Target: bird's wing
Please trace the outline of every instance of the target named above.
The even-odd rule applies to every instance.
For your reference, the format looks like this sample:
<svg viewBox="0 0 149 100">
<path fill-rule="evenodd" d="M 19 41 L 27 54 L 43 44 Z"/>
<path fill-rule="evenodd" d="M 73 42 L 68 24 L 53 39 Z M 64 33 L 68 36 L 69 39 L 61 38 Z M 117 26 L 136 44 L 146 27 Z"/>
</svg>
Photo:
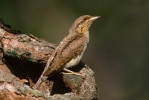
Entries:
<svg viewBox="0 0 149 100">
<path fill-rule="evenodd" d="M 70 37 L 68 38 L 64 38 L 58 46 L 56 50 L 55 49 L 54 57 L 50 57 L 50 62 L 46 70 L 44 71 L 43 75 L 45 76 L 49 75 L 48 76 L 53 74 L 54 73 L 62 70 L 66 63 L 68 63 L 71 59 L 75 58 L 82 53 L 82 52 L 84 48 L 84 43 L 82 42 L 85 42 L 81 39 L 83 39 L 83 36 L 76 36 L 75 38 L 74 36 L 74 40 L 73 37 L 70 39 Z M 72 38 L 73 40 L 72 42 Z"/>
</svg>

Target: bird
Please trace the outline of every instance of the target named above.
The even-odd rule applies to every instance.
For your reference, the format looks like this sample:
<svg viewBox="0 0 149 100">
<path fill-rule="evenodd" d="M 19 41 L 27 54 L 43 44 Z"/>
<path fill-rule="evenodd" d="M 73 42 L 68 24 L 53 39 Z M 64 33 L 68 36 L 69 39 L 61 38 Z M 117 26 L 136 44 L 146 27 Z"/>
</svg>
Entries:
<svg viewBox="0 0 149 100">
<path fill-rule="evenodd" d="M 67 72 L 77 74 L 77 73 L 70 70 L 68 69 L 77 65 L 78 65 L 87 47 L 87 45 L 89 42 L 89 29 L 91 25 L 93 22 L 94 21 L 100 17 L 100 16 L 83 15 L 76 19 L 75 21 L 69 30 L 68 35 L 62 39 L 62 40 L 58 45 L 49 58 L 47 62 L 43 72 L 40 77 L 36 83 L 33 87 L 35 89 L 37 89 L 41 83 L 53 75 L 54 74 L 63 71 L 63 70 Z"/>
</svg>

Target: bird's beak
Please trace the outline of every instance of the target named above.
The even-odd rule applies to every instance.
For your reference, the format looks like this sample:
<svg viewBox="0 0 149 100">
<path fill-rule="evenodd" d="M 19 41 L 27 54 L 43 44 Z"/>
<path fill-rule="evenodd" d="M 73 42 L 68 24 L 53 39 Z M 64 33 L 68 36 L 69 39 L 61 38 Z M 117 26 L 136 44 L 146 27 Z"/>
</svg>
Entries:
<svg viewBox="0 0 149 100">
<path fill-rule="evenodd" d="M 101 17 L 99 16 L 92 16 L 91 19 L 93 21 Z"/>
</svg>

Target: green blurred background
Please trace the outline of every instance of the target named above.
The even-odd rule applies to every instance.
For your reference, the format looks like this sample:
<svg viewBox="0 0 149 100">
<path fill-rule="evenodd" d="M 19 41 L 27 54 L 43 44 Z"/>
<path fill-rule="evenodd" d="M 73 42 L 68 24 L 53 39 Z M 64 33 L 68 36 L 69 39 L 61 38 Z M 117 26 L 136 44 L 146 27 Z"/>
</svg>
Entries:
<svg viewBox="0 0 149 100">
<path fill-rule="evenodd" d="M 18 0 L 0 0 L 0 18 L 3 18 L 4 22 L 10 25 L 13 29 L 20 30 L 25 33 L 29 33 L 46 40 L 50 42 L 58 44 L 68 32 L 69 29 L 75 19 L 82 15 L 88 14 L 101 16 L 102 17 L 94 22 L 90 29 L 90 42 L 83 58 L 83 61 L 95 72 L 96 80 L 100 94 L 99 100 L 149 100 L 149 81 L 148 77 L 149 63 L 149 46 L 147 45 L 149 42 L 149 0 L 73 0 L 75 1 L 67 0 Z"/>
</svg>

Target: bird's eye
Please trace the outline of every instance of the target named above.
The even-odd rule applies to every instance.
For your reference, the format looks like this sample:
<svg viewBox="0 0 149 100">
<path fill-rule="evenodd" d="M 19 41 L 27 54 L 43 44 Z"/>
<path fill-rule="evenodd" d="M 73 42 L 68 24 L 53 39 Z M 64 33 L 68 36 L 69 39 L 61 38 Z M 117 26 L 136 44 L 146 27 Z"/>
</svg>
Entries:
<svg viewBox="0 0 149 100">
<path fill-rule="evenodd" d="M 85 17 L 84 20 L 87 20 L 89 18 Z"/>
</svg>

